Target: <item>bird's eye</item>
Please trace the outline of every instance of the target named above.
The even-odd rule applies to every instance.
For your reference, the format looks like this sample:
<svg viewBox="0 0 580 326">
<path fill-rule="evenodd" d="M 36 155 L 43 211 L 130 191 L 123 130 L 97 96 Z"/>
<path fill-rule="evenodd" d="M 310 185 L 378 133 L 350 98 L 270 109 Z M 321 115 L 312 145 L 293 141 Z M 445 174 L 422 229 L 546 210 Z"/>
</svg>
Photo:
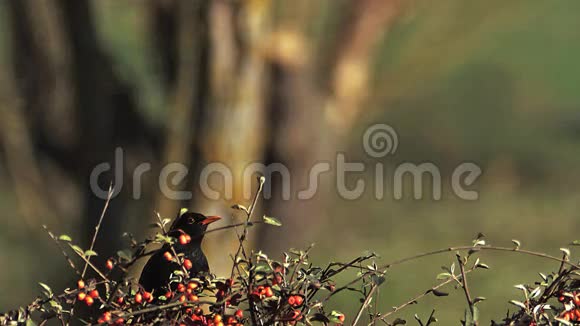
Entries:
<svg viewBox="0 0 580 326">
<path fill-rule="evenodd" d="M 193 217 L 189 217 L 187 220 L 188 225 L 189 224 L 193 224 L 195 223 L 195 219 Z"/>
</svg>

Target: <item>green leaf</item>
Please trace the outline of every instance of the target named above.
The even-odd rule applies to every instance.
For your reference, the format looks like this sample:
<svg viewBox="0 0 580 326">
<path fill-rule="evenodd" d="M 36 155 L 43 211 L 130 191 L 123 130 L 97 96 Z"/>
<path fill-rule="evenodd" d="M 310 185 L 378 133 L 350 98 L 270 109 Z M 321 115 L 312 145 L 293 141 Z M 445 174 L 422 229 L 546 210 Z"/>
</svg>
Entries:
<svg viewBox="0 0 580 326">
<path fill-rule="evenodd" d="M 519 249 L 519 248 L 521 245 L 520 241 L 519 241 L 515 239 L 510 240 L 515 244 L 516 248 L 514 249 Z"/>
<path fill-rule="evenodd" d="M 47 285 L 41 282 L 37 283 L 43 288 L 44 292 L 44 293 L 47 297 L 51 297 L 53 293 L 50 287 Z"/>
<path fill-rule="evenodd" d="M 84 253 L 83 249 L 81 248 L 77 245 L 70 245 L 72 249 L 81 255 L 85 254 Z"/>
<path fill-rule="evenodd" d="M 237 204 L 235 205 L 234 205 L 230 208 L 237 210 L 241 210 L 247 213 L 249 212 L 248 208 L 246 208 L 246 207 L 242 205 Z"/>
<path fill-rule="evenodd" d="M 450 294 L 446 292 L 445 292 L 435 289 L 431 291 L 435 296 L 440 297 L 448 296 Z"/>
<path fill-rule="evenodd" d="M 84 252 L 84 256 L 88 257 L 92 256 L 96 256 L 98 255 L 97 252 L 96 252 L 92 250 L 88 250 Z"/>
<path fill-rule="evenodd" d="M 71 237 L 65 234 L 61 235 L 60 235 L 58 239 L 62 241 L 66 241 L 68 242 L 72 241 Z"/>
<path fill-rule="evenodd" d="M 484 297 L 477 297 L 473 299 L 473 303 L 474 305 L 487 299 Z"/>
<path fill-rule="evenodd" d="M 570 322 L 558 317 L 555 317 L 554 319 L 562 324 L 569 326 L 573 326 L 574 325 Z"/>
<path fill-rule="evenodd" d="M 340 313 L 342 312 L 332 310 L 330 317 L 329 315 L 329 320 L 332 322 L 342 324 L 342 323 L 339 318 L 345 314 Z"/>
<path fill-rule="evenodd" d="M 571 244 L 571 245 L 576 246 L 580 246 L 580 240 L 574 240 Z"/>
<path fill-rule="evenodd" d="M 487 264 L 483 263 L 480 263 L 475 267 L 484 269 L 488 269 L 490 268 Z"/>
<path fill-rule="evenodd" d="M 527 308 L 525 304 L 519 301 L 515 300 L 511 300 L 508 302 L 519 307 L 523 309 L 526 309 Z"/>
<path fill-rule="evenodd" d="M 453 275 L 447 272 L 443 272 L 443 273 L 438 274 L 436 278 L 438 280 L 445 280 L 451 277 Z"/>
<path fill-rule="evenodd" d="M 282 226 L 282 223 L 277 219 L 273 217 L 271 217 L 264 215 L 263 218 L 264 223 L 276 226 Z"/>
</svg>

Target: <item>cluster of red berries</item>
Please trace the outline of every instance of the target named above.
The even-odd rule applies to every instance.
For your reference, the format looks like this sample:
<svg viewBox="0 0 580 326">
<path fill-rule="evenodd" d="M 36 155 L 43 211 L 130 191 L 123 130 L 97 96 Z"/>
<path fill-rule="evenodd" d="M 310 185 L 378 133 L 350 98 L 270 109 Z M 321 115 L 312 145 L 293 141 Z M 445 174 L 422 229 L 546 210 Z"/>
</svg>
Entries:
<svg viewBox="0 0 580 326">
<path fill-rule="evenodd" d="M 186 313 L 192 321 L 196 324 L 200 324 L 206 326 L 239 326 L 243 325 L 243 311 L 238 309 L 233 315 L 227 316 L 223 316 L 217 313 L 212 316 L 204 316 L 202 311 L 199 307 L 194 309 L 188 308 L 186 311 Z M 184 326 L 187 324 L 180 324 L 180 326 Z"/>
<path fill-rule="evenodd" d="M 106 324 L 123 325 L 125 324 L 125 320 L 122 318 L 116 318 L 113 322 L 113 316 L 111 312 L 109 311 L 105 311 L 98 320 L 97 322 L 100 324 Z"/>
<path fill-rule="evenodd" d="M 185 301 L 194 302 L 198 302 L 200 298 L 196 295 L 196 291 L 200 288 L 198 283 L 196 282 L 190 282 L 186 285 L 180 283 L 177 288 L 177 292 L 181 294 L 178 300 L 181 302 L 187 302 Z M 168 291 L 165 295 L 166 298 L 169 299 L 174 295 L 171 291 Z"/>
<path fill-rule="evenodd" d="M 253 290 L 251 294 L 252 295 L 260 299 L 269 298 L 275 295 L 271 287 L 269 286 L 264 286 L 260 285 Z"/>
<path fill-rule="evenodd" d="M 191 238 L 189 234 L 183 233 L 178 238 L 178 240 L 181 245 L 185 245 L 191 242 Z"/>
<path fill-rule="evenodd" d="M 146 291 L 140 291 L 135 294 L 134 299 L 135 303 L 140 304 L 144 302 L 150 303 L 151 302 L 154 300 L 153 296 L 150 292 Z"/>
<path fill-rule="evenodd" d="M 288 304 L 294 308 L 299 307 L 303 304 L 304 300 L 304 297 L 300 295 L 292 295 L 288 297 Z"/>
<path fill-rule="evenodd" d="M 559 317 L 567 321 L 580 321 L 580 293 L 575 291 L 572 293 L 567 293 L 561 292 L 558 299 L 562 303 L 567 304 L 572 308 L 566 311 L 563 311 Z"/>
<path fill-rule="evenodd" d="M 188 270 L 190 270 L 193 266 L 193 264 L 191 260 L 189 259 L 184 259 L 183 262 L 183 266 Z M 166 251 L 163 255 L 164 259 L 168 261 L 172 261 L 174 257 L 173 256 L 170 251 Z M 183 235 L 180 237 L 184 237 Z M 188 237 L 189 239 L 189 236 Z"/>
<path fill-rule="evenodd" d="M 92 306 L 94 302 L 95 299 L 99 298 L 99 294 L 98 290 L 94 289 L 89 291 L 88 292 L 84 291 L 85 287 L 85 283 L 82 279 L 77 282 L 77 286 L 79 290 L 77 297 L 78 301 L 84 302 L 87 306 Z"/>
</svg>

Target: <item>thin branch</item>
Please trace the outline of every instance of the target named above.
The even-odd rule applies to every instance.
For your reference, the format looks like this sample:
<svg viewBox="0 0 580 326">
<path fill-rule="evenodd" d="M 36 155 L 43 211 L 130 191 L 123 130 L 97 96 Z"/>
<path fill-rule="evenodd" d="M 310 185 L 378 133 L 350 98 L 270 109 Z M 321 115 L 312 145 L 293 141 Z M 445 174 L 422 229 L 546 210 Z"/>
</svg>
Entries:
<svg viewBox="0 0 580 326">
<path fill-rule="evenodd" d="M 245 252 L 243 244 L 247 236 L 248 231 L 249 223 L 252 217 L 256 207 L 257 201 L 262 191 L 265 180 L 265 176 L 260 176 L 258 180 L 259 182 L 258 189 L 254 197 L 251 205 L 247 213 L 246 222 L 241 236 L 239 236 L 239 245 L 236 253 L 233 258 L 234 258 L 234 262 L 232 268 L 231 275 L 231 279 L 233 279 L 236 268 L 238 264 L 238 259 L 242 251 L 245 256 Z M 254 301 L 250 295 L 249 303 L 250 309 L 250 315 L 253 325 L 258 325 L 258 319 L 256 315 L 256 309 Z M 248 282 L 248 293 L 252 293 L 252 282 Z M 250 281 L 252 278 L 252 272 L 250 267 Z"/>
<path fill-rule="evenodd" d="M 465 264 L 461 257 L 461 256 L 458 252 L 456 256 L 460 268 L 461 278 L 461 284 L 465 294 L 466 298 L 470 311 L 472 320 L 474 325 L 477 326 L 478 323 L 475 319 L 475 309 L 473 301 L 469 289 L 464 266 Z"/>
<path fill-rule="evenodd" d="M 384 321 L 386 318 L 415 303 L 429 294 L 455 281 L 455 278 L 451 277 L 446 280 L 433 287 L 426 291 L 395 307 L 392 311 L 376 316 L 367 326 L 370 326 L 378 320 Z M 465 271 L 465 275 L 475 270 L 475 267 Z"/>
<path fill-rule="evenodd" d="M 72 244 L 68 243 L 69 247 L 83 260 L 84 260 L 86 264 L 94 270 L 102 279 L 108 283 L 112 282 L 92 263 L 87 259 L 84 254 L 74 249 Z"/>
<path fill-rule="evenodd" d="M 561 262 L 576 269 L 580 269 L 580 266 L 569 261 L 553 256 L 546 254 L 517 248 L 486 246 L 459 246 L 457 247 L 449 247 L 418 254 L 393 261 L 382 266 L 378 269 L 385 271 L 391 267 L 416 260 L 422 258 L 455 251 L 481 251 L 485 250 L 492 251 L 509 252 L 532 256 L 538 257 L 554 261 Z M 374 272 L 368 272 L 361 275 L 342 287 L 336 290 L 325 297 L 322 302 L 329 300 L 333 295 L 346 289 L 355 284 L 364 278 L 372 274 Z"/>
<path fill-rule="evenodd" d="M 61 251 L 63 255 L 72 269 L 74 270 L 77 275 L 81 276 L 81 272 L 76 268 L 76 266 L 72 260 L 66 252 L 66 251 L 64 247 L 51 231 L 50 231 L 46 225 L 42 225 L 43 228 L 48 234 L 55 242 Z"/>
<path fill-rule="evenodd" d="M 194 304 L 195 306 L 200 305 L 212 305 L 216 302 L 199 300 L 194 302 L 190 301 L 181 302 L 179 301 L 173 302 L 165 305 L 155 306 L 132 312 L 124 314 L 119 315 L 120 318 L 126 318 L 144 314 L 154 312 L 161 311 L 167 309 L 173 308 L 186 305 L 188 303 Z"/>
<path fill-rule="evenodd" d="M 371 289 L 367 295 L 356 316 L 352 324 L 352 326 L 356 326 L 366 308 L 370 304 L 372 297 L 374 293 L 377 289 L 379 285 L 378 283 L 374 283 Z"/>
<path fill-rule="evenodd" d="M 98 222 L 96 226 L 95 225 L 95 230 L 89 250 L 93 250 L 100 228 L 111 199 L 114 192 L 114 190 L 112 184 L 110 184 L 108 192 L 106 201 L 102 211 Z M 90 261 L 90 255 L 86 260 L 81 276 L 81 278 L 84 278 Z"/>
</svg>

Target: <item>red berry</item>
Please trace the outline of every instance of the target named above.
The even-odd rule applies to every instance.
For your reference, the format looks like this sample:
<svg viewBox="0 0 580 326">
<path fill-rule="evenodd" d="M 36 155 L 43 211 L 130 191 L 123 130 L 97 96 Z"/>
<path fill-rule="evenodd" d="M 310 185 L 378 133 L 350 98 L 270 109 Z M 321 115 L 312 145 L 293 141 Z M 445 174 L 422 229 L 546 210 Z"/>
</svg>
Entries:
<svg viewBox="0 0 580 326">
<path fill-rule="evenodd" d="M 79 280 L 77 283 L 78 289 L 83 289 L 85 286 L 85 282 L 83 280 Z"/>
<path fill-rule="evenodd" d="M 273 291 L 271 287 L 266 287 L 264 290 L 264 295 L 268 298 L 273 296 L 274 295 Z"/>
<path fill-rule="evenodd" d="M 185 234 L 185 236 L 187 243 L 191 242 L 191 236 L 189 234 Z"/>
<path fill-rule="evenodd" d="M 111 314 L 110 312 L 107 312 L 103 313 L 102 319 L 106 322 L 109 322 L 111 319 Z"/>
<path fill-rule="evenodd" d="M 89 292 L 89 296 L 93 298 L 97 298 L 99 297 L 99 293 L 98 290 L 94 289 L 96 290 L 93 290 Z"/>
<path fill-rule="evenodd" d="M 240 309 L 238 309 L 235 313 L 235 315 L 236 317 L 241 319 L 242 317 L 243 319 L 243 311 Z"/>
<path fill-rule="evenodd" d="M 149 302 L 153 301 L 153 297 L 151 293 L 146 291 L 144 291 L 142 296 L 144 300 L 147 300 L 145 301 Z"/>
<path fill-rule="evenodd" d="M 120 305 L 122 305 L 124 303 L 124 299 L 123 297 L 119 297 L 116 302 Z"/>
<path fill-rule="evenodd" d="M 219 314 L 215 314 L 213 318 L 213 322 L 216 324 L 222 321 L 222 316 Z"/>
<path fill-rule="evenodd" d="M 173 293 L 170 291 L 169 291 L 167 292 L 166 292 L 165 296 L 168 300 L 169 299 L 173 296 Z"/>
<path fill-rule="evenodd" d="M 135 302 L 139 304 L 142 303 L 143 299 L 143 297 L 141 293 L 137 293 L 135 296 Z"/>
<path fill-rule="evenodd" d="M 115 322 L 116 325 L 123 325 L 124 323 L 124 319 L 122 318 L 118 318 Z"/>
<path fill-rule="evenodd" d="M 288 304 L 292 306 L 294 306 L 296 303 L 295 296 L 290 296 L 288 299 Z"/>
<path fill-rule="evenodd" d="M 301 310 L 296 309 L 294 311 L 293 309 L 293 314 L 291 318 L 294 319 L 300 319 L 301 312 L 299 311 Z"/>
<path fill-rule="evenodd" d="M 179 236 L 179 242 L 181 245 L 185 245 L 189 243 L 188 239 L 187 239 L 186 235 L 183 234 Z"/>
<path fill-rule="evenodd" d="M 168 251 L 166 251 L 163 256 L 167 261 L 171 261 L 173 257 L 172 256 L 170 252 Z"/>
<path fill-rule="evenodd" d="M 181 295 L 179 299 L 180 302 L 185 302 L 186 300 L 186 296 L 185 295 Z"/>
<path fill-rule="evenodd" d="M 191 261 L 192 260 L 186 259 L 185 259 L 183 264 L 186 269 L 188 270 L 192 268 L 193 266 L 193 265 Z"/>
<path fill-rule="evenodd" d="M 85 301 L 85 302 L 87 306 L 91 306 L 94 302 L 93 298 L 89 296 L 86 296 Z"/>
<path fill-rule="evenodd" d="M 185 292 L 186 288 L 184 284 L 180 283 L 179 285 L 178 283 L 177 291 L 180 292 Z"/>
<path fill-rule="evenodd" d="M 194 290 L 198 288 L 198 284 L 195 282 L 192 282 L 188 283 L 188 289 L 190 289 Z"/>
<path fill-rule="evenodd" d="M 82 292 L 79 292 L 77 296 L 77 299 L 80 301 L 84 301 L 87 296 L 86 297 L 86 293 Z"/>
<path fill-rule="evenodd" d="M 295 297 L 295 302 L 296 306 L 301 306 L 303 304 L 304 298 L 301 296 L 297 295 L 293 297 Z"/>
<path fill-rule="evenodd" d="M 196 302 L 200 300 L 199 299 L 197 295 L 192 295 L 194 294 L 188 296 L 188 300 L 192 302 Z"/>
<path fill-rule="evenodd" d="M 113 261 L 109 259 L 109 260 L 106 261 L 106 267 L 108 270 L 112 270 L 113 268 Z"/>
<path fill-rule="evenodd" d="M 561 302 L 563 302 L 567 299 L 566 298 L 565 296 L 561 296 L 557 299 Z"/>
<path fill-rule="evenodd" d="M 339 316 L 338 314 L 338 318 L 341 323 L 344 323 L 345 319 L 345 315 L 344 314 L 340 314 Z"/>
<path fill-rule="evenodd" d="M 580 294 L 579 294 L 575 296 L 574 296 L 573 300 L 574 304 L 578 307 L 580 307 Z"/>
</svg>

